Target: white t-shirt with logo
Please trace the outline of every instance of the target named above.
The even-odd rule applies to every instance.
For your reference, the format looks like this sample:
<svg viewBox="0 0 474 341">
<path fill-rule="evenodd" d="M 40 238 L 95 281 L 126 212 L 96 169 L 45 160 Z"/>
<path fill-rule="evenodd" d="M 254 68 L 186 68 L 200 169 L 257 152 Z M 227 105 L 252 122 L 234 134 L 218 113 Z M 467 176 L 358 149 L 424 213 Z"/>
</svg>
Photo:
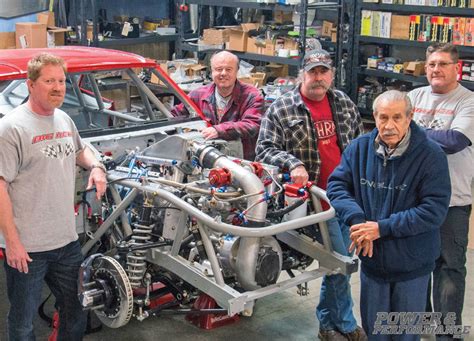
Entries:
<svg viewBox="0 0 474 341">
<path fill-rule="evenodd" d="M 34 113 L 24 104 L 7 114 L 4 118 L 0 119 L 0 175 L 8 184 L 8 192 L 12 203 L 14 219 L 20 238 L 27 252 L 39 252 L 52 250 L 65 246 L 78 238 L 75 226 L 74 203 L 76 156 L 84 147 L 73 121 L 65 112 L 56 109 L 54 115 L 48 116 L 42 116 Z M 3 236 L 0 232 L 0 247 L 5 247 Z"/>
<path fill-rule="evenodd" d="M 470 205 L 472 201 L 471 185 L 474 175 L 474 93 L 459 84 L 457 88 L 446 94 L 433 94 L 430 86 L 422 87 L 411 91 L 408 95 L 412 103 L 414 111 L 414 120 L 419 126 L 436 130 L 445 130 L 452 129 L 462 133 L 472 142 L 470 146 L 457 153 L 447 155 L 450 173 L 452 192 L 450 206 L 461 206 Z"/>
</svg>

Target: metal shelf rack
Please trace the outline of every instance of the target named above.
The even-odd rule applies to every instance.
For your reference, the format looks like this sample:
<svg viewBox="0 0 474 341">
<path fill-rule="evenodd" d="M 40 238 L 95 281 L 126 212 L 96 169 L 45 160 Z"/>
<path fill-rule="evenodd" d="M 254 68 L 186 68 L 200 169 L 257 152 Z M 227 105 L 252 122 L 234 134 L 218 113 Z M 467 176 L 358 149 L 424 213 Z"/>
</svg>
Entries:
<svg viewBox="0 0 474 341">
<path fill-rule="evenodd" d="M 357 103 L 358 91 L 359 86 L 363 83 L 365 76 L 369 76 L 388 79 L 395 79 L 419 85 L 424 85 L 429 84 L 425 76 L 415 76 L 372 69 L 368 69 L 362 66 L 366 61 L 361 59 L 361 48 L 366 45 L 372 45 L 383 46 L 391 50 L 396 47 L 409 47 L 421 52 L 429 46 L 432 42 L 421 42 L 417 41 L 366 36 L 360 35 L 361 29 L 361 14 L 362 10 L 368 10 L 390 12 L 397 14 L 426 14 L 446 16 L 474 17 L 474 9 L 470 8 L 443 7 L 435 6 L 424 6 L 376 3 L 365 3 L 360 0 L 356 0 L 355 6 L 353 48 L 352 69 L 352 85 L 349 94 L 356 104 Z M 474 47 L 458 45 L 457 47 L 461 58 L 474 59 Z M 474 82 L 460 81 L 461 84 L 467 88 L 474 91 Z M 361 113 L 367 115 L 371 115 L 370 111 L 362 108 Z"/>
<path fill-rule="evenodd" d="M 338 21 L 337 25 L 338 29 L 338 43 L 333 43 L 325 41 L 320 41 L 324 49 L 333 48 L 335 51 L 334 55 L 335 65 L 337 67 L 343 55 L 343 51 L 349 51 L 352 47 L 351 42 L 342 44 L 342 22 L 341 18 L 344 11 L 345 2 L 352 0 L 323 1 L 309 4 L 307 0 L 301 0 L 299 4 L 292 5 L 270 4 L 259 2 L 256 0 L 246 1 L 200 0 L 186 0 L 186 4 L 196 4 L 202 6 L 217 6 L 237 8 L 246 8 L 266 10 L 277 11 L 296 12 L 300 13 L 300 42 L 300 56 L 305 52 L 306 30 L 306 23 L 308 10 L 313 9 L 333 9 L 338 11 L 337 17 Z M 271 62 L 298 67 L 301 65 L 301 58 L 294 59 L 232 51 L 242 59 L 266 62 Z M 197 48 L 186 43 L 183 36 L 176 43 L 176 51 L 178 56 L 182 56 L 184 51 L 189 51 L 198 52 Z M 178 10 L 176 21 L 179 35 L 183 33 L 183 19 L 182 14 Z M 336 77 L 336 85 L 338 85 L 339 71 Z M 176 0 L 176 8 L 182 1 Z"/>
</svg>

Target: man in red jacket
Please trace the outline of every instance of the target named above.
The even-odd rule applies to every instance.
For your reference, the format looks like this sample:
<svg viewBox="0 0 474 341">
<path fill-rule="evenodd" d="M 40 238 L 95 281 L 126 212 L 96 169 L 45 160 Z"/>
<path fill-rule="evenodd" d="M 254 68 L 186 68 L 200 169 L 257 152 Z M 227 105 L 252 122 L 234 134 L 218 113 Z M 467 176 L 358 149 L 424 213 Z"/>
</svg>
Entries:
<svg viewBox="0 0 474 341">
<path fill-rule="evenodd" d="M 210 62 L 213 82 L 191 92 L 188 97 L 197 105 L 212 124 L 212 127 L 203 128 L 202 133 L 206 139 L 220 138 L 226 140 L 234 140 L 241 139 L 243 147 L 244 158 L 248 160 L 255 160 L 255 145 L 259 130 L 264 102 L 261 93 L 254 87 L 236 80 L 239 67 L 239 60 L 237 56 L 227 51 L 222 51 L 213 55 Z M 190 114 L 182 103 L 172 109 L 171 113 L 175 116 L 186 116 Z"/>
</svg>

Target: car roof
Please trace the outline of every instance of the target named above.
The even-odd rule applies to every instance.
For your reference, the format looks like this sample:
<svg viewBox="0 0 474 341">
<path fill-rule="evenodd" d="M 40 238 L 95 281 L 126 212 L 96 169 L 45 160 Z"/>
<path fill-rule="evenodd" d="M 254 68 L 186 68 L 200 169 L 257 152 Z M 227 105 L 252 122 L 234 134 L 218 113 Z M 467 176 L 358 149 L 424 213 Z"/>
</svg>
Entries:
<svg viewBox="0 0 474 341">
<path fill-rule="evenodd" d="M 63 58 L 67 64 L 68 73 L 72 73 L 93 71 L 112 70 L 130 68 L 157 67 L 157 63 L 153 60 L 132 53 L 114 50 L 99 48 L 80 46 L 63 46 L 65 47 L 45 48 L 10 49 L 0 50 L 0 80 L 8 80 L 26 78 L 27 72 L 27 64 L 30 59 L 36 55 L 43 52 L 51 53 Z"/>
</svg>

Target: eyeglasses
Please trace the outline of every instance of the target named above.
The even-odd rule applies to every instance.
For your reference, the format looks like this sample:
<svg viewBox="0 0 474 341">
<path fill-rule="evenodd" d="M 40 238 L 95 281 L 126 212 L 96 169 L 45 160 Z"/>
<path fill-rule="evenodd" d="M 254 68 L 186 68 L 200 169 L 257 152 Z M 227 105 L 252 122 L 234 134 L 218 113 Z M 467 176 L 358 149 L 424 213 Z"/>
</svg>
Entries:
<svg viewBox="0 0 474 341">
<path fill-rule="evenodd" d="M 437 63 L 431 63 L 427 64 L 427 67 L 431 70 L 435 69 L 436 65 L 437 66 L 441 69 L 447 68 L 446 67 L 449 65 L 453 64 L 457 64 L 457 62 L 439 62 Z"/>
</svg>

